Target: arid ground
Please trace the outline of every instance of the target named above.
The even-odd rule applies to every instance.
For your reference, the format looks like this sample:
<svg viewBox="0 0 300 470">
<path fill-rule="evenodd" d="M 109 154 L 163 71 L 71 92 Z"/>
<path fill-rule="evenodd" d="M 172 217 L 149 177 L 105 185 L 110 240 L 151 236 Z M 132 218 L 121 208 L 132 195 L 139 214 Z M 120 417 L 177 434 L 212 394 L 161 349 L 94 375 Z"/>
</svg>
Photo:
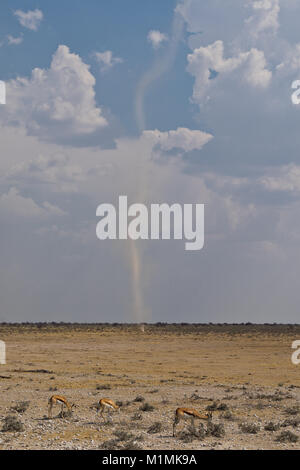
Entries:
<svg viewBox="0 0 300 470">
<path fill-rule="evenodd" d="M 213 449 L 300 449 L 300 367 L 291 363 L 292 342 L 300 338 L 300 325 L 146 325 L 143 333 L 137 325 L 106 325 L 28 324 L 18 325 L 0 324 L 0 339 L 6 342 L 8 364 L 0 366 L 0 449 Z M 195 408 L 205 414 L 209 408 L 213 414 L 212 423 L 196 421 L 193 429 L 189 421 L 179 423 L 175 439 L 171 434 L 175 410 L 178 406 Z M 77 406 L 71 416 L 60 416 L 60 405 L 54 408 L 53 419 L 47 419 L 47 401 L 52 394 L 61 394 Z M 112 413 L 112 422 L 97 415 L 96 406 L 101 397 L 111 398 L 120 404 L 120 413 Z"/>
</svg>

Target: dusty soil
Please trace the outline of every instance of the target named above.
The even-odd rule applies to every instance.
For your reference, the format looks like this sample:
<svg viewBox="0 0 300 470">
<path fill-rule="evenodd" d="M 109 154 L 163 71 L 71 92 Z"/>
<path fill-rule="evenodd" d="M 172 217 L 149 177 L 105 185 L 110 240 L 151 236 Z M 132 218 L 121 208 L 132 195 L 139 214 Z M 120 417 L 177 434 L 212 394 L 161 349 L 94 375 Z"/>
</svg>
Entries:
<svg viewBox="0 0 300 470">
<path fill-rule="evenodd" d="M 295 449 L 300 447 L 300 368 L 291 363 L 291 342 L 300 338 L 300 326 L 260 325 L 146 325 L 144 334 L 134 325 L 15 325 L 1 324 L 0 339 L 7 343 L 7 365 L 0 365 L 0 431 L 7 415 L 13 415 L 25 426 L 22 432 L 0 432 L 0 444 L 0 449 L 99 449 L 103 448 L 180 449 Z M 207 422 L 203 423 L 204 433 L 197 433 L 200 422 L 196 423 L 196 432 L 192 435 L 189 421 L 178 424 L 176 437 L 171 436 L 175 409 L 180 406 L 192 407 L 204 413 L 208 406 L 214 409 L 212 423 L 221 425 L 215 429 L 214 435 L 204 436 Z M 52 420 L 47 418 L 47 400 L 53 394 L 61 394 L 77 405 L 71 417 L 59 417 L 60 407 L 55 407 Z M 103 396 L 122 403 L 120 413 L 112 413 L 112 422 L 97 416 L 95 405 Z M 21 401 L 29 401 L 29 406 L 23 413 L 11 409 Z M 146 402 L 155 408 L 151 411 L 139 410 Z M 148 433 L 149 427 L 157 422 L 157 433 Z M 264 429 L 271 421 L 275 426 L 273 431 Z M 285 431 L 285 443 L 276 440 Z M 220 427 L 224 429 L 226 435 L 217 435 Z"/>
</svg>

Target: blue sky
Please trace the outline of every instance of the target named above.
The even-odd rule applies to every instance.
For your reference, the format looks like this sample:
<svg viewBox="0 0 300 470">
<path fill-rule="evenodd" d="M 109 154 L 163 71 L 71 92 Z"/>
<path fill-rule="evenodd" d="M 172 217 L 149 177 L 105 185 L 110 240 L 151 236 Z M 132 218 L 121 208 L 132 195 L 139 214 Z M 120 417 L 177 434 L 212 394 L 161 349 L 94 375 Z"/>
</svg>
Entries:
<svg viewBox="0 0 300 470">
<path fill-rule="evenodd" d="M 0 107 L 0 292 L 1 300 L 0 321 L 92 321 L 299 322 L 300 228 L 298 213 L 300 209 L 300 106 L 291 103 L 292 81 L 300 79 L 300 40 L 298 23 L 300 9 L 299 0 L 185 0 L 36 1 L 2 1 L 0 21 L 0 79 L 6 82 L 8 102 Z M 142 305 L 137 312 L 130 245 L 124 242 L 100 242 L 95 235 L 97 206 L 103 202 L 116 202 L 119 195 L 126 194 L 133 203 L 139 198 L 141 181 L 147 202 L 205 203 L 205 246 L 199 253 L 186 253 L 182 242 L 149 242 L 139 245 L 139 289 Z"/>
<path fill-rule="evenodd" d="M 71 9 L 68 0 L 60 2 L 3 1 L 0 23 L 3 39 L 8 33 L 16 37 L 23 33 L 25 39 L 20 47 L 0 48 L 2 80 L 14 78 L 19 75 L 28 75 L 34 67 L 46 68 L 49 64 L 49 58 L 60 44 L 66 44 L 86 62 L 90 64 L 92 72 L 97 76 L 100 69 L 90 55 L 95 51 L 113 50 L 116 55 L 122 57 L 124 61 L 115 74 L 104 74 L 95 88 L 99 101 L 118 117 L 122 131 L 133 134 L 137 132 L 133 104 L 136 87 L 141 76 L 151 65 L 155 56 L 151 47 L 147 41 L 147 34 L 152 29 L 170 32 L 173 12 L 177 2 L 172 0 L 145 2 L 134 0 L 123 2 L 116 0 L 102 2 L 91 0 L 85 3 L 79 0 L 73 0 Z M 181 124 L 191 125 L 192 118 L 189 111 L 188 90 L 192 85 L 191 77 L 185 72 L 184 66 L 188 47 L 182 40 L 174 65 L 172 77 L 166 76 L 153 86 L 147 99 L 151 103 L 156 102 L 149 110 L 149 126 L 156 124 L 163 129 L 172 128 Z M 32 11 L 39 7 L 44 13 L 43 24 L 39 31 L 24 31 L 12 12 L 19 9 Z"/>
</svg>

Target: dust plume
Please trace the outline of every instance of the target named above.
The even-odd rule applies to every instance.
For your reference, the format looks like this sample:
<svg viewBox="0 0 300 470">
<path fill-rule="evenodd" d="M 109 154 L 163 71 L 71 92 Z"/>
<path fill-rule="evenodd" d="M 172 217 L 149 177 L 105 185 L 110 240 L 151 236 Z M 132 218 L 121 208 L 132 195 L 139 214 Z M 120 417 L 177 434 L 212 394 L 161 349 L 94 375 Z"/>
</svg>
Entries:
<svg viewBox="0 0 300 470">
<path fill-rule="evenodd" d="M 164 53 L 157 58 L 152 66 L 142 77 L 137 87 L 135 103 L 135 111 L 138 128 L 141 134 L 146 128 L 146 122 L 144 106 L 144 102 L 146 94 L 151 84 L 157 80 L 170 69 L 174 62 L 176 55 L 178 44 L 181 39 L 183 30 L 184 21 L 180 13 L 179 14 L 175 9 L 172 27 L 172 34 L 168 46 L 165 50 Z"/>
<path fill-rule="evenodd" d="M 138 130 L 141 135 L 146 128 L 146 122 L 144 104 L 146 94 L 150 86 L 172 67 L 175 60 L 178 44 L 182 36 L 184 21 L 180 13 L 178 13 L 175 9 L 171 37 L 168 45 L 163 54 L 158 57 L 154 62 L 152 66 L 142 77 L 137 87 L 135 103 L 135 111 Z M 136 322 L 141 323 L 145 322 L 148 315 L 144 300 L 143 289 L 143 281 L 144 277 L 142 271 L 142 255 L 141 248 L 136 241 L 130 240 L 130 258 L 132 277 L 134 304 L 134 317 Z M 147 180 L 147 176 L 145 167 L 141 166 L 137 174 L 137 179 L 138 183 L 137 190 L 137 198 L 140 203 L 146 203 L 148 193 Z"/>
</svg>

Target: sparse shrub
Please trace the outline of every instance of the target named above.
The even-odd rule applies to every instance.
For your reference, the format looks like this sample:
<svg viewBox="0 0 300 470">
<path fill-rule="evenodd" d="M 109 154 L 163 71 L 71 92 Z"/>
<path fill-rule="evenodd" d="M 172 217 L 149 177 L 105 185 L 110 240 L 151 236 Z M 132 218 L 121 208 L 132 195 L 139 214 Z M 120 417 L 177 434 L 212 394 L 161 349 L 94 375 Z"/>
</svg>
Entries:
<svg viewBox="0 0 300 470">
<path fill-rule="evenodd" d="M 24 431 L 24 425 L 18 420 L 16 416 L 12 415 L 7 415 L 9 416 L 5 417 L 4 422 L 2 429 L 2 432 L 20 432 Z"/>
<path fill-rule="evenodd" d="M 101 423 L 101 426 L 105 426 L 107 427 L 112 426 L 110 427 L 114 426 L 114 424 L 112 420 L 106 419 L 104 422 L 104 419 Z"/>
<path fill-rule="evenodd" d="M 215 400 L 212 404 L 207 406 L 206 409 L 208 411 L 216 411 L 218 408 L 218 404 Z"/>
<path fill-rule="evenodd" d="M 264 409 L 267 405 L 265 404 L 261 401 L 259 401 L 255 406 L 254 404 L 254 408 L 259 409 L 257 410 L 261 410 Z"/>
<path fill-rule="evenodd" d="M 162 424 L 160 422 L 156 422 L 154 423 L 149 427 L 147 432 L 149 433 L 147 434 L 154 434 L 160 432 L 162 429 Z"/>
<path fill-rule="evenodd" d="M 25 412 L 28 408 L 30 403 L 29 401 L 24 401 L 20 402 L 16 402 L 18 403 L 10 408 L 12 409 L 10 410 L 15 411 L 21 414 Z"/>
<path fill-rule="evenodd" d="M 281 427 L 284 427 L 291 426 L 295 428 L 297 428 L 300 424 L 300 418 L 298 417 L 294 417 L 296 418 L 287 418 L 282 424 L 281 422 Z"/>
<path fill-rule="evenodd" d="M 252 434 L 257 434 L 260 430 L 260 426 L 256 424 L 252 423 L 241 423 L 239 426 L 241 430 L 243 433 Z"/>
<path fill-rule="evenodd" d="M 208 411 L 216 411 L 216 410 L 220 411 L 224 411 L 228 410 L 228 405 L 225 403 L 219 403 L 216 401 L 215 400 L 212 404 L 207 406 L 206 409 Z"/>
<path fill-rule="evenodd" d="M 179 433 L 178 432 L 177 438 L 186 443 L 190 443 L 194 441 L 197 437 L 194 433 L 194 431 L 190 432 L 188 430 L 184 430 Z"/>
<path fill-rule="evenodd" d="M 144 402 L 145 400 L 146 399 L 142 396 L 138 395 L 133 401 L 134 402 Z"/>
<path fill-rule="evenodd" d="M 284 410 L 286 414 L 293 415 L 297 415 L 299 412 L 299 406 L 296 405 L 296 406 L 291 407 L 287 408 Z"/>
<path fill-rule="evenodd" d="M 194 401 L 196 401 L 202 398 L 198 395 L 198 394 L 194 392 L 191 396 L 190 399 Z"/>
<path fill-rule="evenodd" d="M 206 436 L 212 436 L 220 438 L 225 436 L 225 429 L 223 424 L 221 423 L 217 424 L 210 421 L 207 424 Z"/>
<path fill-rule="evenodd" d="M 155 409 L 154 406 L 150 405 L 149 403 L 145 402 L 139 409 L 140 411 L 147 412 L 151 412 Z"/>
<path fill-rule="evenodd" d="M 217 408 L 217 410 L 221 411 L 225 411 L 228 410 L 228 405 L 225 403 L 220 403 Z"/>
<path fill-rule="evenodd" d="M 108 450 L 118 450 L 119 448 L 119 443 L 118 439 L 112 439 L 107 441 L 106 441 L 102 444 L 101 449 Z"/>
<path fill-rule="evenodd" d="M 276 431 L 280 428 L 280 424 L 278 423 L 275 424 L 275 423 L 271 421 L 272 422 L 267 423 L 264 427 L 264 428 L 266 431 L 270 431 L 272 432 Z"/>
<path fill-rule="evenodd" d="M 61 410 L 58 416 L 58 418 L 70 418 L 72 415 L 72 411 L 70 410 L 63 410 L 62 412 Z"/>
<path fill-rule="evenodd" d="M 273 394 L 263 394 L 259 393 L 255 394 L 250 394 L 252 393 L 247 394 L 248 398 L 251 399 L 255 399 L 260 400 L 265 399 L 275 401 L 282 401 L 285 394 L 283 393 L 285 392 L 279 391 L 278 390 Z"/>
<path fill-rule="evenodd" d="M 177 436 L 180 440 L 186 443 L 190 443 L 194 441 L 195 439 L 202 440 L 204 439 L 206 434 L 203 425 L 200 426 L 198 430 L 193 426 L 189 425 L 187 429 L 182 430 Z"/>
<path fill-rule="evenodd" d="M 235 417 L 231 411 L 229 410 L 226 411 L 219 416 L 222 416 L 220 417 L 229 421 L 235 421 L 236 418 Z"/>
<path fill-rule="evenodd" d="M 132 440 L 126 442 L 120 449 L 121 450 L 142 450 L 142 447 L 137 444 L 136 440 L 132 439 Z"/>
<path fill-rule="evenodd" d="M 121 441 L 127 441 L 135 437 L 134 436 L 134 435 L 123 430 L 116 430 L 114 433 L 114 434 L 120 442 Z"/>
<path fill-rule="evenodd" d="M 276 441 L 279 442 L 291 442 L 296 443 L 298 440 L 299 439 L 297 435 L 290 431 L 283 431 L 278 437 L 277 435 Z"/>
<path fill-rule="evenodd" d="M 117 438 L 106 441 L 102 444 L 101 449 L 110 450 L 142 450 L 142 448 L 138 445 L 137 441 L 142 441 L 144 436 L 136 436 L 123 430 L 117 430 L 114 434 Z"/>
<path fill-rule="evenodd" d="M 96 390 L 109 390 L 111 389 L 111 385 L 109 384 L 101 384 L 96 386 Z"/>
</svg>

